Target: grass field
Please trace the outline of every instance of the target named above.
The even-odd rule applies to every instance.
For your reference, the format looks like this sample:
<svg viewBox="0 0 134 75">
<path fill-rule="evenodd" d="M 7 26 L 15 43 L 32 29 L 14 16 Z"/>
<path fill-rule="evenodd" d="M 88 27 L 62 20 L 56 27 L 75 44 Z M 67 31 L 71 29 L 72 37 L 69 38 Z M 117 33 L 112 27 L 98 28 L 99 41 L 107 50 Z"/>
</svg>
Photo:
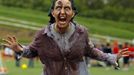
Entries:
<svg viewBox="0 0 134 75">
<path fill-rule="evenodd" d="M 34 75 L 41 75 L 42 71 L 42 66 L 40 62 L 39 61 L 33 62 L 35 63 L 34 68 L 31 68 L 23 69 L 19 67 L 16 67 L 15 65 L 15 61 L 11 60 L 5 60 L 7 61 L 3 61 L 5 62 L 4 65 L 6 65 L 7 69 L 8 67 L 8 75 L 31 75 L 29 74 Z M 24 61 L 22 58 L 21 63 L 22 64 L 27 64 L 28 63 L 28 59 L 24 59 Z"/>
<path fill-rule="evenodd" d="M 107 70 L 104 68 L 93 67 L 89 68 L 89 69 L 91 73 L 91 75 L 133 75 L 134 73 L 134 67 L 130 67 L 132 68 L 128 71 L 119 70 L 115 70 L 111 68 L 110 70 Z"/>
<path fill-rule="evenodd" d="M 134 35 L 133 32 L 134 34 L 134 24 L 130 23 L 118 22 L 106 20 L 98 19 L 89 18 L 85 18 L 77 16 L 75 19 L 76 21 L 77 22 L 87 27 L 89 31 L 93 34 L 97 34 L 102 35 L 115 37 L 129 39 L 133 39 Z M 34 22 L 38 24 L 34 27 L 42 27 L 47 24 L 48 24 L 49 18 L 47 15 L 47 13 L 33 10 L 27 9 L 14 8 L 10 7 L 6 7 L 0 6 L 0 16 L 10 18 L 21 20 L 27 21 L 30 22 Z M 3 21 L 1 18 L 0 21 Z M 31 26 L 33 25 L 28 25 Z M 0 26 L 1 28 L 1 24 Z M 16 28 L 15 26 L 14 28 Z"/>
<path fill-rule="evenodd" d="M 39 61 L 35 61 L 35 67 L 33 68 L 29 68 L 24 70 L 20 68 L 16 67 L 15 66 L 15 62 L 10 60 L 6 60 L 8 61 L 4 61 L 6 66 L 7 66 L 9 73 L 8 71 L 8 75 L 31 75 L 29 74 L 34 75 L 41 75 L 42 71 L 42 66 L 40 62 Z M 106 68 L 100 67 L 90 67 L 89 70 L 91 75 L 133 75 L 134 73 L 134 65 L 130 67 L 129 71 L 115 70 L 112 68 L 108 70 L 104 69 Z M 21 63 L 23 63 L 27 64 L 28 62 L 28 60 L 27 59 L 23 59 L 22 58 Z"/>
</svg>

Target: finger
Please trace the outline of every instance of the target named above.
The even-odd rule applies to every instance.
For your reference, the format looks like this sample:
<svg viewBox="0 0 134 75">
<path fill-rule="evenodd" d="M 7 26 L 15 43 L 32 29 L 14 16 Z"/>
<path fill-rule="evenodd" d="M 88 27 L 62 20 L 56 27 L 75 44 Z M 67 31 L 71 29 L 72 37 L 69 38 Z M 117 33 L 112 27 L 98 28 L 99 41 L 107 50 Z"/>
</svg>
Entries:
<svg viewBox="0 0 134 75">
<path fill-rule="evenodd" d="M 132 51 L 124 51 L 121 53 L 127 53 L 125 52 L 129 53 Z"/>
<path fill-rule="evenodd" d="M 124 52 L 122 55 L 122 56 L 125 55 L 129 56 L 130 54 L 130 52 Z"/>
<path fill-rule="evenodd" d="M 124 51 L 126 52 L 122 52 L 122 54 L 130 54 L 130 51 Z"/>
<path fill-rule="evenodd" d="M 128 55 L 128 57 L 130 52 L 125 52 L 121 54 L 121 56 L 126 55 Z"/>
<path fill-rule="evenodd" d="M 121 50 L 124 51 L 128 50 L 128 48 L 124 48 L 124 49 Z"/>
<path fill-rule="evenodd" d="M 8 39 L 9 40 L 13 43 L 12 37 L 10 36 L 7 37 Z"/>
<path fill-rule="evenodd" d="M 130 55 L 122 55 L 122 57 L 126 57 Z"/>
<path fill-rule="evenodd" d="M 8 44 L 3 44 L 1 45 L 5 46 L 9 48 L 10 48 L 12 47 Z"/>
<path fill-rule="evenodd" d="M 22 49 L 23 47 L 19 42 L 18 44 Z"/>
<path fill-rule="evenodd" d="M 13 35 L 12 37 L 10 37 L 13 43 L 16 43 L 16 39 Z"/>
<path fill-rule="evenodd" d="M 126 49 L 123 49 L 119 52 L 122 53 L 128 51 L 128 48 L 124 48 Z"/>
<path fill-rule="evenodd" d="M 14 42 L 18 42 L 16 40 L 16 37 L 14 35 L 13 38 Z"/>
<path fill-rule="evenodd" d="M 10 45 L 13 43 L 8 40 L 4 39 L 3 39 L 2 40 Z"/>
<path fill-rule="evenodd" d="M 129 56 L 129 54 L 125 53 L 127 54 L 123 54 L 122 56 L 126 55 Z"/>
</svg>

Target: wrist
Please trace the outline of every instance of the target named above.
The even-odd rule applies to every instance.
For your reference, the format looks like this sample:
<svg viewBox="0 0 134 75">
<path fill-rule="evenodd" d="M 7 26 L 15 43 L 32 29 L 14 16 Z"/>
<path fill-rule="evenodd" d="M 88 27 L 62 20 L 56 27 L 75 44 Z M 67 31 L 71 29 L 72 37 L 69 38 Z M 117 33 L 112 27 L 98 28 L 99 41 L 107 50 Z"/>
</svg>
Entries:
<svg viewBox="0 0 134 75">
<path fill-rule="evenodd" d="M 23 48 L 21 46 L 20 51 L 23 51 Z"/>
</svg>

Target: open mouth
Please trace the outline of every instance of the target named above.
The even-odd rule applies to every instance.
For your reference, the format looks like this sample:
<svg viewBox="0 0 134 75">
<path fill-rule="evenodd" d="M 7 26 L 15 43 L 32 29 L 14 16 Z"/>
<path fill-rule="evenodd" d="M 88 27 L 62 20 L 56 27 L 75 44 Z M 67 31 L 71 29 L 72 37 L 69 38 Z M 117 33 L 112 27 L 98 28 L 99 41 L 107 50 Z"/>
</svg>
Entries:
<svg viewBox="0 0 134 75">
<path fill-rule="evenodd" d="M 58 19 L 59 17 L 59 21 L 61 24 L 65 24 L 66 22 L 66 17 L 64 16 L 59 16 Z"/>
</svg>

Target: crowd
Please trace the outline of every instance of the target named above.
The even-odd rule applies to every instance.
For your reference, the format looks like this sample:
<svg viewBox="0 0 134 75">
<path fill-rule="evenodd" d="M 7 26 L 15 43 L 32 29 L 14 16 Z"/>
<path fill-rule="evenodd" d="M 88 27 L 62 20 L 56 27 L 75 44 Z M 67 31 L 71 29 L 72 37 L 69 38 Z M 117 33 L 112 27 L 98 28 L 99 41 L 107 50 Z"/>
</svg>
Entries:
<svg viewBox="0 0 134 75">
<path fill-rule="evenodd" d="M 126 42 L 122 43 L 118 43 L 118 41 L 115 41 L 111 43 L 107 43 L 103 44 L 105 43 L 101 44 L 96 44 L 96 47 L 103 51 L 105 53 L 119 54 L 117 53 L 121 52 L 119 51 L 125 48 L 128 48 L 128 52 L 129 50 L 130 52 L 129 56 L 123 57 L 123 59 L 121 60 L 117 60 L 118 63 L 120 68 L 121 68 L 126 71 L 127 70 L 129 70 L 129 66 L 132 65 L 134 65 L 134 44 L 133 44 Z M 112 65 L 110 63 L 106 63 L 107 68 L 108 67 Z"/>
</svg>

